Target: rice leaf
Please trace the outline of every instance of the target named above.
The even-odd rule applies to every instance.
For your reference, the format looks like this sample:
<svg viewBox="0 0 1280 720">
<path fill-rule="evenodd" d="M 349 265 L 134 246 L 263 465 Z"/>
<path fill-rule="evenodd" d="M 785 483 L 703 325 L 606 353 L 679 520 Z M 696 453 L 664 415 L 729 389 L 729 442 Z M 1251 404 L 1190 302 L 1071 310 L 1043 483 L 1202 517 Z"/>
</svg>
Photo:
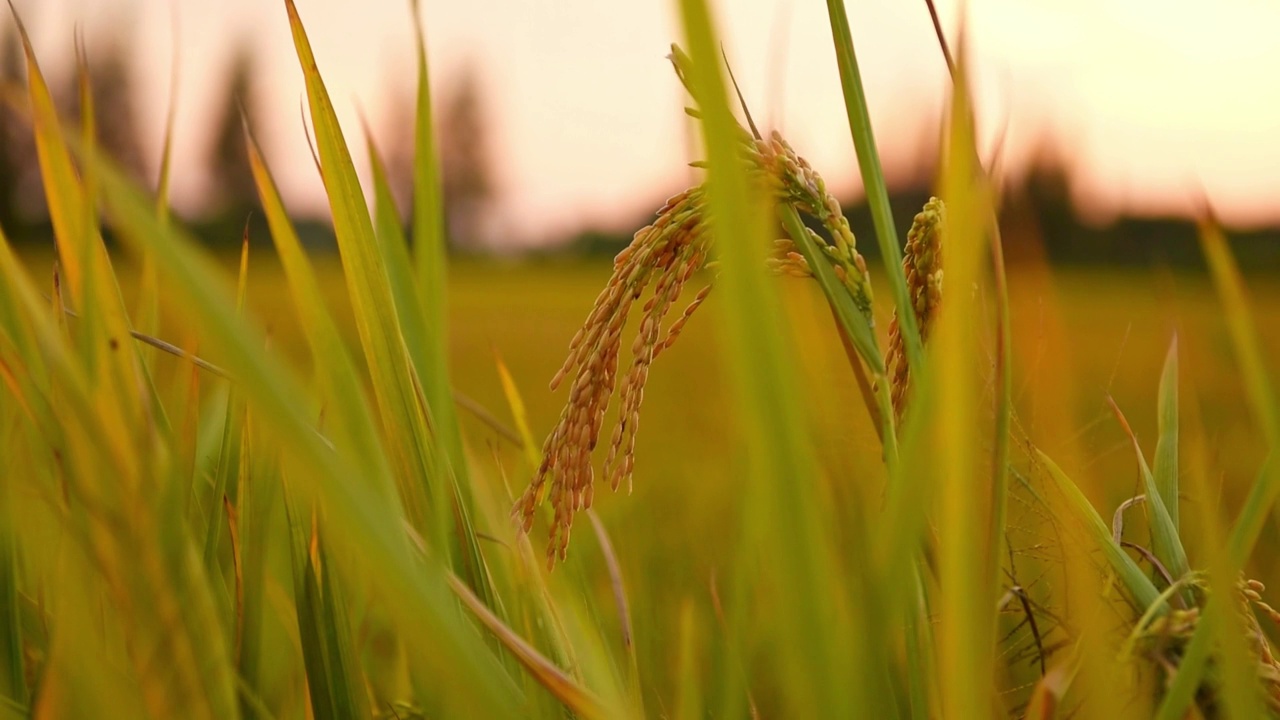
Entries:
<svg viewBox="0 0 1280 720">
<path fill-rule="evenodd" d="M 460 558 L 457 566 L 470 584 L 487 605 L 501 613 L 477 539 L 473 523 L 474 505 L 467 458 L 454 404 L 448 361 L 447 282 L 447 242 L 444 225 L 443 197 L 433 129 L 433 120 L 425 41 L 419 15 L 420 9 L 416 2 L 412 6 L 415 31 L 417 86 L 414 132 L 413 193 L 413 232 L 418 308 L 424 328 L 418 346 L 409 346 L 418 366 L 422 390 L 434 422 L 433 427 L 451 468 L 453 502 L 452 509 Z"/>
<path fill-rule="evenodd" d="M 32 716 L 30 709 L 23 704 L 15 700 L 5 697 L 0 697 L 0 717 L 13 720 L 23 720 Z"/>
<path fill-rule="evenodd" d="M 17 404 L 16 408 L 45 441 L 51 454 L 59 452 L 63 445 L 62 423 L 58 421 L 52 407 L 43 401 L 49 386 L 49 372 L 40 355 L 38 333 L 28 316 L 38 295 L 22 268 L 4 232 L 0 229 L 0 342 L 0 377 Z"/>
<path fill-rule="evenodd" d="M 36 147 L 48 207 L 61 263 L 74 306 L 83 316 L 78 330 L 85 366 L 93 372 L 101 411 L 116 415 L 120 422 L 106 423 L 111 443 L 125 446 L 132 443 L 129 433 L 141 423 L 141 400 L 136 390 L 139 384 L 136 356 L 128 342 L 129 326 L 120 292 L 97 227 L 91 198 L 82 184 L 70 157 L 49 87 L 45 81 L 22 22 L 17 20 L 27 62 L 28 89 Z M 126 478 L 136 477 L 135 459 L 123 454 L 120 459 L 127 464 Z M 92 132 L 92 122 L 86 119 L 86 132 Z"/>
<path fill-rule="evenodd" d="M 498 372 L 503 391 L 520 439 L 525 458 L 531 469 L 536 469 L 541 459 L 539 453 L 538 446 L 534 440 L 529 425 L 526 408 L 517 385 L 502 359 L 495 351 L 495 365 Z"/>
<path fill-rule="evenodd" d="M 242 602 L 238 608 L 235 645 L 237 670 L 244 683 L 240 704 L 242 716 L 264 720 L 268 717 L 257 704 L 250 701 L 249 695 L 260 696 L 266 692 L 265 670 L 270 667 L 269 648 L 263 642 L 266 598 L 268 582 L 267 561 L 269 543 L 276 538 L 270 534 L 272 511 L 281 488 L 278 461 L 270 445 L 265 442 L 254 418 L 246 411 L 241 427 L 241 464 L 238 482 L 236 519 L 242 556 Z"/>
<path fill-rule="evenodd" d="M 312 710 L 317 720 L 337 720 L 369 716 L 362 679 L 351 650 L 351 634 L 345 601 L 335 590 L 333 575 L 314 512 L 308 514 L 290 494 L 286 485 L 285 493 L 291 540 L 290 546 L 299 637 L 301 641 Z"/>
<path fill-rule="evenodd" d="M 1066 508 L 1071 511 L 1073 518 L 1104 556 L 1109 567 L 1119 579 L 1134 610 L 1141 614 L 1154 604 L 1160 602 L 1158 613 L 1162 615 L 1168 611 L 1167 603 L 1160 601 L 1160 593 L 1132 559 L 1114 540 L 1109 529 L 1077 486 L 1046 454 L 1036 448 L 1035 454 L 1066 501 Z"/>
<path fill-rule="evenodd" d="M 1221 631 L 1216 633 L 1217 652 L 1214 658 L 1216 694 L 1213 702 L 1225 710 L 1225 718 L 1261 718 L 1269 715 L 1263 703 L 1263 688 L 1260 682 L 1273 667 L 1255 655 L 1258 637 L 1267 642 L 1249 601 L 1243 596 L 1241 585 L 1244 581 L 1239 568 L 1231 560 L 1222 521 L 1217 508 L 1211 504 L 1203 508 L 1198 518 L 1201 531 L 1200 543 L 1208 573 L 1210 597 L 1203 609 L 1204 614 L 1216 616 L 1209 627 Z M 1194 497 L 1211 498 L 1215 491 L 1211 484 L 1207 450 L 1203 433 L 1196 433 L 1190 448 L 1187 478 Z"/>
<path fill-rule="evenodd" d="M 778 210 L 784 228 L 805 258 L 844 333 L 867 365 L 875 381 L 874 390 L 881 423 L 880 433 L 887 457 L 892 462 L 897 462 L 897 431 L 889 393 L 889 385 L 884 362 L 874 330 L 864 314 L 859 311 L 848 291 L 836 276 L 835 272 L 808 232 L 795 209 L 783 204 Z"/>
<path fill-rule="evenodd" d="M 877 236 L 878 244 L 893 297 L 901 332 L 904 338 L 910 372 L 917 377 L 924 359 L 921 337 L 902 268 L 902 254 L 892 215 L 889 199 L 874 137 L 845 7 L 844 0 L 827 0 L 828 13 L 846 111 L 861 175 Z"/>
<path fill-rule="evenodd" d="M 1154 715 L 1155 720 L 1181 720 L 1187 716 L 1187 712 L 1198 691 L 1215 644 L 1223 614 L 1219 612 L 1208 612 L 1218 601 L 1210 598 L 1208 605 L 1202 613 L 1194 634 L 1182 653 L 1176 674 L 1170 682 Z"/>
<path fill-rule="evenodd" d="M 26 705 L 29 696 L 26 681 L 26 674 L 18 595 L 19 581 L 19 529 L 15 521 L 14 482 L 0 482 L 0 696 L 20 707 Z M 8 412 L 0 416 L 0 442 L 9 434 L 10 420 Z M 5 443 L 11 447 L 15 443 Z"/>
<path fill-rule="evenodd" d="M 519 661 L 541 684 L 575 714 L 585 718 L 604 718 L 627 717 L 626 712 L 619 708 L 607 708 L 598 697 L 579 685 L 534 648 L 513 632 L 476 597 L 469 587 L 455 576 L 450 576 L 450 583 L 455 593 L 467 608 Z"/>
<path fill-rule="evenodd" d="M 1200 224 L 1200 241 L 1222 304 L 1224 315 L 1242 373 L 1247 399 L 1266 440 L 1269 454 L 1257 481 L 1251 488 L 1230 535 L 1230 558 L 1235 567 L 1242 567 L 1252 552 L 1268 515 L 1280 494 L 1280 473 L 1273 459 L 1280 448 L 1280 412 L 1262 354 L 1256 327 L 1248 307 L 1243 280 L 1227 245 L 1225 236 L 1217 225 L 1206 222 Z"/>
<path fill-rule="evenodd" d="M 408 648 L 444 707 L 455 710 L 509 716 L 517 707 L 513 690 L 473 632 L 460 626 L 439 570 L 424 572 L 404 572 L 404 568 L 416 566 L 403 531 L 402 516 L 388 504 L 386 493 L 349 481 L 364 474 L 348 455 L 337 453 L 309 422 L 305 392 L 276 359 L 265 354 L 263 333 L 234 315 L 232 298 L 213 261 L 197 248 L 191 236 L 173 224 L 163 225 L 156 219 L 149 203 L 109 162 L 96 157 L 106 206 L 123 242 L 130 248 L 152 247 L 163 275 L 172 280 L 175 302 L 186 308 L 191 322 L 201 329 L 204 344 L 217 354 L 228 374 L 243 387 L 252 415 L 258 418 L 275 446 L 295 464 L 300 491 L 315 492 L 324 500 L 331 539 L 336 545 L 358 539 L 371 588 L 406 635 L 416 639 Z"/>
<path fill-rule="evenodd" d="M 423 334 L 421 347 L 411 348 L 421 359 L 426 371 L 422 376 L 424 392 L 436 423 L 436 430 L 449 455 L 453 469 L 458 476 L 465 510 L 469 505 L 466 459 L 453 403 L 447 352 L 448 333 L 447 310 L 447 243 L 438 155 L 433 132 L 433 117 L 425 41 L 419 16 L 420 10 L 415 3 L 414 15 L 417 85 L 414 132 L 415 150 L 413 168 L 414 183 L 413 226 L 414 254 L 420 305 L 424 324 L 430 331 Z M 477 588 L 483 598 L 483 588 Z"/>
<path fill-rule="evenodd" d="M 173 43 L 170 65 L 169 95 L 160 155 L 160 164 L 156 187 L 156 214 L 166 222 L 170 214 L 169 202 L 172 170 L 173 140 L 178 103 L 179 73 L 179 44 L 176 32 L 171 37 Z M 160 329 L 160 296 L 161 290 L 158 271 L 154 260 L 148 252 L 142 255 L 138 296 L 134 316 L 134 327 L 141 332 L 153 335 L 158 334 Z"/>
<path fill-rule="evenodd" d="M 375 430 L 376 425 L 365 398 L 360 374 L 343 341 L 335 323 L 327 310 L 320 284 L 285 209 L 276 185 L 253 136 L 246 137 L 250 166 L 277 253 L 281 261 L 297 312 L 315 364 L 322 396 L 336 409 L 328 423 L 339 440 L 338 447 L 348 448 L 361 464 L 366 483 L 392 497 L 393 480 L 382 443 Z M 409 516 L 425 512 L 426 499 L 419 484 L 406 481 L 400 485 L 400 501 L 410 509 Z"/>
<path fill-rule="evenodd" d="M 246 410 L 243 397 L 232 387 L 228 392 L 223 421 L 223 430 L 214 477 L 213 492 L 207 519 L 204 547 L 204 562 L 216 578 L 221 576 L 218 552 L 220 547 L 224 522 L 220 521 L 222 510 L 222 500 L 230 489 L 234 490 L 234 479 L 238 477 L 241 469 L 242 436 L 238 429 L 244 424 Z M 236 312 L 242 315 L 247 289 L 249 248 L 247 229 L 242 242 L 236 296 Z M 191 401 L 190 406 L 194 407 L 198 404 Z"/>
<path fill-rule="evenodd" d="M 1173 532 L 1177 534 L 1179 527 L 1179 459 L 1178 346 L 1178 340 L 1176 334 L 1171 340 L 1161 375 L 1158 397 L 1158 439 L 1154 458 L 1153 477 L 1158 493 L 1168 513 Z"/>
<path fill-rule="evenodd" d="M 1175 581 L 1189 573 L 1187 557 L 1177 530 L 1174 526 L 1170 511 L 1166 507 L 1154 477 L 1143 455 L 1137 438 L 1117 404 L 1109 396 L 1108 400 L 1123 430 L 1129 438 L 1137 459 L 1138 470 L 1146 496 L 1146 505 L 1149 509 L 1149 523 L 1152 540 L 1152 550 L 1154 554 Z M 1186 599 L 1190 600 L 1191 596 L 1189 592 L 1183 592 Z"/>
<path fill-rule="evenodd" d="M 606 562 L 615 604 L 617 608 L 623 643 L 628 662 L 629 694 L 638 716 L 644 717 L 644 707 L 638 660 L 636 654 L 631 612 L 620 563 L 606 528 L 595 511 L 589 509 L 587 513 Z"/>
<path fill-rule="evenodd" d="M 44 348 L 58 378 L 58 399 L 81 417 L 63 420 L 70 435 L 66 494 L 76 500 L 70 525 L 84 551 L 92 550 L 102 589 L 114 611 L 113 627 L 130 637 L 133 678 L 150 714 L 170 715 L 180 703 L 189 718 L 234 716 L 234 692 L 220 633 L 212 597 L 189 540 L 180 526 L 181 513 L 170 513 L 180 486 L 172 481 L 171 467 L 139 451 L 155 438 L 154 394 L 134 348 L 121 294 L 97 226 L 96 192 L 100 181 L 88 84 L 82 84 L 82 102 L 86 113 L 78 148 L 84 170 L 76 172 L 60 122 L 30 45 L 20 25 L 26 51 L 33 127 L 47 198 L 61 257 L 70 264 L 71 294 L 81 313 L 74 354 L 53 337 L 57 332 L 46 326 Z"/>
<path fill-rule="evenodd" d="M 429 333 L 426 323 L 426 313 L 417 287 L 407 241 L 401 223 L 401 218 L 389 184 L 384 161 L 370 130 L 365 128 L 366 142 L 374 184 L 375 234 L 394 300 L 405 344 L 419 377 L 425 377 L 428 369 L 421 349 Z"/>
<path fill-rule="evenodd" d="M 1078 652 L 1073 652 L 1066 661 L 1055 666 L 1036 683 L 1029 702 L 1025 716 L 1028 720 L 1053 720 L 1062 716 L 1060 712 L 1063 708 L 1064 700 L 1078 672 Z"/>
<path fill-rule="evenodd" d="M 1184 717 L 1197 697 L 1212 697 L 1214 702 L 1222 699 L 1230 717 L 1263 717 L 1265 713 L 1256 711 L 1258 686 L 1246 680 L 1258 677 L 1257 659 L 1245 644 L 1250 632 L 1241 621 L 1247 618 L 1256 622 L 1252 611 L 1240 596 L 1238 567 L 1233 563 L 1217 503 L 1196 504 L 1200 511 L 1197 524 L 1201 528 L 1200 546 L 1204 549 L 1205 563 L 1208 568 L 1209 593 L 1201 608 L 1201 617 L 1193 635 L 1182 653 L 1177 672 L 1169 683 L 1156 714 L 1157 718 L 1168 720 Z M 1211 498 L 1218 492 L 1212 487 L 1208 442 L 1195 407 L 1195 395 L 1191 394 L 1186 439 L 1185 477 L 1191 494 L 1198 498 Z M 1212 659 L 1216 671 L 1212 681 L 1204 682 Z"/>
<path fill-rule="evenodd" d="M 1219 571 L 1232 577 L 1243 568 L 1254 548 L 1280 491 L 1280 475 L 1273 457 L 1280 445 L 1280 414 L 1265 366 L 1255 325 L 1248 307 L 1243 280 L 1232 256 L 1221 228 L 1211 221 L 1202 221 L 1199 227 L 1200 242 L 1223 307 L 1224 315 L 1244 381 L 1246 396 L 1267 442 L 1269 454 L 1250 490 L 1228 537 L 1225 567 Z M 1212 598 L 1184 654 L 1178 670 L 1161 704 L 1157 717 L 1167 720 L 1183 716 L 1200 688 L 1225 612 L 1211 607 L 1223 603 L 1222 597 Z"/>
<path fill-rule="evenodd" d="M 297 54 L 303 73 L 319 159 L 357 327 L 386 436 L 392 439 L 389 445 L 396 471 L 407 482 L 422 483 L 435 504 L 448 504 L 447 485 L 428 425 L 427 410 L 418 400 L 418 380 L 410 361 L 387 272 L 349 150 L 293 0 L 284 0 Z M 438 548 L 443 540 L 443 529 L 423 516 L 409 516 L 416 529 L 436 539 Z"/>
<path fill-rule="evenodd" d="M 996 356 L 995 363 L 996 383 L 995 414 L 991 472 L 993 476 L 991 486 L 992 521 L 987 540 L 987 587 L 999 588 L 1001 568 L 1000 553 L 1005 546 L 1007 529 L 1010 467 L 1009 461 L 1013 412 L 1013 342 L 1010 315 L 1010 305 L 1005 267 L 1003 242 L 998 220 L 990 222 L 992 267 L 992 275 L 996 306 Z M 994 219 L 996 211 L 989 202 L 985 209 Z"/>
<path fill-rule="evenodd" d="M 839 612 L 843 589 L 826 524 L 811 479 L 817 476 L 817 466 L 805 427 L 795 386 L 797 369 L 773 284 L 763 271 L 766 243 L 761 188 L 752 188 L 744 157 L 739 152 L 739 128 L 729 109 L 711 17 L 704 0 L 683 0 L 679 5 L 691 61 L 688 85 L 699 102 L 703 140 L 707 159 L 708 217 L 712 240 L 723 268 L 719 285 L 723 288 L 725 345 L 736 414 L 746 443 L 741 484 L 745 553 L 752 560 L 738 569 L 730 602 L 730 633 L 744 632 L 745 617 L 740 614 L 747 573 L 759 584 L 762 571 L 770 576 L 780 605 L 787 608 L 768 635 L 785 640 L 767 661 L 768 671 L 782 678 L 784 714 L 804 717 L 820 712 L 838 716 L 884 709 L 891 699 L 870 689 L 868 678 L 879 677 L 876 662 L 867 657 L 880 649 L 873 640 L 853 642 L 852 618 Z M 725 696 L 741 697 L 730 685 Z M 839 679 L 829 675 L 839 669 Z"/>
<path fill-rule="evenodd" d="M 983 331 L 984 310 L 973 290 L 986 282 L 984 262 L 988 257 L 990 202 L 983 170 L 976 162 L 974 126 L 963 63 L 957 73 L 950 111 L 940 194 L 948 212 L 942 250 L 949 292 L 931 333 L 928 364 L 910 363 L 913 382 L 927 371 L 934 380 L 929 392 L 936 394 L 931 433 L 938 457 L 932 468 L 938 496 L 938 628 L 939 705 L 960 718 L 989 715 L 995 698 L 996 607 L 999 576 L 997 562 L 1004 530 L 998 526 L 1003 498 L 995 468 L 982 461 L 980 454 L 990 413 L 981 395 L 985 382 L 975 340 Z M 904 314 L 914 316 L 914 307 L 901 304 L 897 317 L 905 337 Z"/>
<path fill-rule="evenodd" d="M 686 599 L 680 606 L 678 651 L 675 676 L 679 694 L 674 717 L 680 720 L 692 720 L 705 717 L 705 712 L 703 708 L 698 658 L 699 634 L 694 605 Z"/>
</svg>

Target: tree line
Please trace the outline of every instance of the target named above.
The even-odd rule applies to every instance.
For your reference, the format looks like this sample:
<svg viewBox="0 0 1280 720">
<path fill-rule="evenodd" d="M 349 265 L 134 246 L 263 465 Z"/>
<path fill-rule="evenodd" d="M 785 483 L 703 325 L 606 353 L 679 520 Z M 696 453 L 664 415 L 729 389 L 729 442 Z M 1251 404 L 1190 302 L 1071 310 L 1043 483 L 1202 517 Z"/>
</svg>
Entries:
<svg viewBox="0 0 1280 720">
<path fill-rule="evenodd" d="M 186 220 L 206 240 L 239 243 L 241 226 L 257 211 L 258 201 L 247 157 L 244 123 L 255 129 L 260 121 L 259 61 L 250 45 L 240 44 L 224 67 L 221 86 L 212 90 L 214 101 L 200 162 L 208 182 L 203 201 Z M 78 123 L 82 115 L 81 86 L 86 83 L 92 97 L 98 145 L 146 188 L 157 187 L 162 138 L 148 136 L 139 120 L 139 92 L 158 92 L 161 88 L 139 88 L 136 70 L 130 63 L 128 39 L 118 34 L 94 36 L 91 47 L 77 39 L 74 52 L 81 61 L 69 64 L 70 70 L 46 75 L 60 112 L 67 123 Z M 475 66 L 468 66 L 447 81 L 436 103 L 436 135 L 439 145 L 446 220 L 452 244 L 462 248 L 481 248 L 495 239 L 491 217 L 499 189 L 493 166 L 483 78 Z M 46 242 L 49 234 L 48 217 L 34 141 L 26 114 L 10 103 L 0 103 L 0 226 L 17 241 Z M 412 209 L 413 93 L 390 90 L 391 106 L 382 123 L 373 130 L 398 207 L 406 218 Z M 19 98 L 26 79 L 25 60 L 15 27 L 8 25 L 0 34 L 0 84 Z M 191 167 L 173 167 L 173 175 L 194 171 Z"/>
</svg>

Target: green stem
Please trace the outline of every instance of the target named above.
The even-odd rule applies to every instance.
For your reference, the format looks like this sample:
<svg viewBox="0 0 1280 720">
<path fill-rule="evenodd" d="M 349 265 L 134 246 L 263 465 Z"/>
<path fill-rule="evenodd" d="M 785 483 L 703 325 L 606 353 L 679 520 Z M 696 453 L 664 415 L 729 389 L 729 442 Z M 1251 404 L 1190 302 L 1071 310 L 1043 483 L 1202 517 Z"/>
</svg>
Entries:
<svg viewBox="0 0 1280 720">
<path fill-rule="evenodd" d="M 923 346 L 902 267 L 902 258 L 883 174 L 874 139 L 865 95 L 854 50 L 843 0 L 826 0 L 849 124 L 880 250 L 894 299 L 900 330 L 904 341 L 910 374 L 919 378 L 923 365 Z"/>
</svg>

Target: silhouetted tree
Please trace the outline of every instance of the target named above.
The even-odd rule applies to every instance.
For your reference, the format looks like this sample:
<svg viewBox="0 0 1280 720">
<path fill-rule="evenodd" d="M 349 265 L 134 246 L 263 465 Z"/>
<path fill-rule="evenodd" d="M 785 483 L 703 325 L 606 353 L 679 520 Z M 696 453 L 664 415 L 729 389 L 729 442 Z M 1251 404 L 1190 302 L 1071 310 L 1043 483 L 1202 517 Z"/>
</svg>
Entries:
<svg viewBox="0 0 1280 720">
<path fill-rule="evenodd" d="M 12 233 L 25 223 L 29 222 L 43 204 L 39 189 L 39 175 L 33 138 L 29 123 L 7 104 L 3 102 L 0 106 L 0 226 Z M 0 82 L 9 87 L 19 88 L 25 81 L 25 61 L 15 27 L 12 23 L 7 23 L 0 37 Z"/>
<path fill-rule="evenodd" d="M 377 136 L 378 149 L 385 168 L 389 187 L 397 208 L 405 220 L 412 209 L 414 141 L 414 130 L 416 106 L 415 88 L 405 89 L 401 84 L 388 84 L 385 92 L 387 109 L 384 114 L 383 125 Z"/>
<path fill-rule="evenodd" d="M 213 185 L 213 212 L 220 216 L 241 216 L 258 205 L 258 198 L 248 158 L 244 130 L 246 121 L 253 129 L 255 101 L 252 83 L 254 60 L 247 47 L 242 46 L 234 55 L 228 71 L 225 91 L 217 107 L 219 113 L 213 141 L 209 147 L 208 163 Z"/>
<path fill-rule="evenodd" d="M 99 147 L 122 166 L 134 179 L 150 185 L 152 180 L 147 176 L 147 166 L 139 133 L 140 129 L 134 103 L 133 90 L 134 77 L 130 71 L 126 53 L 128 45 L 118 33 L 106 37 L 97 49 L 89 48 L 85 50 L 85 60 L 94 110 Z M 80 119 L 82 111 L 78 82 L 64 91 L 72 95 L 70 103 L 72 117 Z"/>
<path fill-rule="evenodd" d="M 438 121 L 438 129 L 445 216 L 450 237 L 455 245 L 473 248 L 486 242 L 491 221 L 489 215 L 497 189 L 494 181 L 487 121 L 480 80 L 473 66 L 466 66 L 456 78 L 451 90 L 442 103 Z"/>
</svg>

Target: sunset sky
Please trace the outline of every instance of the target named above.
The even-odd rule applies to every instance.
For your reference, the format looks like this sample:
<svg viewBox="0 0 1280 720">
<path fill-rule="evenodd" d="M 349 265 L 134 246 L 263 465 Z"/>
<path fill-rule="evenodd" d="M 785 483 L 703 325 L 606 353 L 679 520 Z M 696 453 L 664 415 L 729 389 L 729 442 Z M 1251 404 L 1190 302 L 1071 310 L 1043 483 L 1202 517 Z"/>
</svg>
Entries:
<svg viewBox="0 0 1280 720">
<path fill-rule="evenodd" d="M 1052 142 L 1073 171 L 1075 195 L 1087 215 L 1103 220 L 1120 212 L 1150 213 L 1187 210 L 1205 193 L 1226 220 L 1240 226 L 1280 220 L 1280 42 L 1280 4 L 1263 0 L 1200 2 L 1141 0 L 973 0 L 965 5 L 980 124 L 991 154 L 996 138 L 1003 138 L 1004 173 L 1018 174 L 1034 148 Z M 504 237 L 515 243 L 535 243 L 594 224 L 613 226 L 633 220 L 687 182 L 691 152 L 681 89 L 664 57 L 671 42 L 681 40 L 674 2 L 582 0 L 422 0 L 434 85 L 439 92 L 468 63 L 481 75 L 501 193 L 498 211 Z M 139 116 L 157 154 L 165 115 L 175 25 L 180 53 L 175 199 L 180 208 L 199 209 L 206 181 L 200 164 L 226 65 L 239 43 L 249 43 L 258 58 L 261 137 L 292 208 L 304 213 L 323 209 L 322 189 L 310 160 L 298 112 L 302 89 L 282 3 L 269 0 L 15 0 L 51 73 L 65 70 L 75 28 L 82 27 L 90 50 L 113 28 L 134 32 L 131 56 L 140 79 Z M 839 192 L 857 191 L 856 165 L 843 109 L 824 3 L 817 0 L 722 0 L 715 5 L 730 60 L 757 119 L 779 128 Z M 890 178 L 907 176 L 933 154 L 948 81 L 923 1 L 848 0 L 847 5 L 881 151 Z M 413 90 L 412 26 L 407 0 L 296 0 L 350 139 L 358 139 L 358 106 L 380 127 L 394 93 Z M 960 25 L 960 4 L 938 0 L 952 38 Z"/>
</svg>

